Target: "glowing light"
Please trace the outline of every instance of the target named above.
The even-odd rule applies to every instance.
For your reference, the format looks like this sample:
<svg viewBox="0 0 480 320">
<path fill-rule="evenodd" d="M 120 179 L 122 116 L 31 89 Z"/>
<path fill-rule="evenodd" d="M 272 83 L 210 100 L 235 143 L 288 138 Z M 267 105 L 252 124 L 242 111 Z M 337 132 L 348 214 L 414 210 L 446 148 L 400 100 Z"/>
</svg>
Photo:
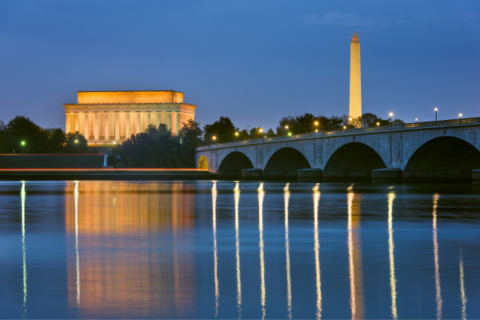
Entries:
<svg viewBox="0 0 480 320">
<path fill-rule="evenodd" d="M 318 130 L 318 129 L 316 129 L 315 131 L 317 134 Z"/>
<path fill-rule="evenodd" d="M 376 125 L 379 126 L 380 126 L 380 122 L 377 122 Z"/>
<path fill-rule="evenodd" d="M 27 294 L 27 272 L 26 257 L 25 234 L 25 202 L 26 198 L 25 185 L 25 181 L 22 181 L 21 196 L 21 210 L 22 232 L 22 242 L 23 264 L 23 304 L 24 312 L 23 317 L 26 318 L 26 314 Z"/>
<path fill-rule="evenodd" d="M 216 204 L 217 194 L 216 183 L 214 180 L 212 190 L 212 221 L 213 225 L 214 255 L 214 273 L 215 295 L 215 316 L 218 316 L 219 298 L 219 294 L 218 271 L 218 264 L 217 249 L 216 226 Z"/>
<path fill-rule="evenodd" d="M 418 118 L 416 118 L 415 121 L 416 123 L 418 120 Z"/>
<path fill-rule="evenodd" d="M 235 132 L 235 136 L 239 136 L 239 132 Z"/>
<path fill-rule="evenodd" d="M 287 125 L 285 125 L 285 129 L 288 129 L 290 127 Z"/>
<path fill-rule="evenodd" d="M 398 318 L 397 312 L 396 297 L 397 296 L 396 289 L 395 267 L 394 264 L 394 252 L 393 229 L 392 225 L 393 215 L 393 202 L 395 198 L 395 193 L 391 191 L 388 195 L 388 230 L 389 238 L 388 242 L 389 246 L 389 253 L 390 275 L 390 280 L 391 296 L 392 304 L 391 306 L 392 316 L 394 320 Z"/>
<path fill-rule="evenodd" d="M 461 119 L 463 115 L 462 114 L 461 112 L 459 115 L 460 120 Z"/>
<path fill-rule="evenodd" d="M 261 128 L 259 128 L 259 132 L 262 133 L 263 131 L 263 129 Z"/>
<path fill-rule="evenodd" d="M 320 247 L 318 231 L 318 212 L 320 196 L 319 187 L 318 182 L 313 189 L 314 193 L 313 192 L 314 210 L 314 242 L 315 260 L 316 282 L 317 299 L 316 304 L 317 311 L 316 314 L 317 319 L 321 319 L 322 307 L 321 279 L 320 265 L 319 252 Z"/>
<path fill-rule="evenodd" d="M 288 214 L 288 208 L 290 195 L 289 188 L 289 183 L 287 183 L 284 189 L 285 216 L 285 239 L 286 261 L 287 287 L 287 300 L 288 318 L 292 320 L 292 298 L 291 285 L 290 265 L 289 242 L 289 237 Z"/>
<path fill-rule="evenodd" d="M 215 140 L 216 140 L 216 136 L 213 136 L 212 139 Z"/>
<path fill-rule="evenodd" d="M 390 118 L 394 117 L 393 116 L 393 113 L 391 111 L 389 114 Z"/>
<path fill-rule="evenodd" d="M 436 113 L 438 110 L 438 108 L 433 109 L 435 110 Z"/>
<path fill-rule="evenodd" d="M 460 257 L 460 261 L 459 265 L 460 273 L 460 286 L 462 305 L 461 311 L 462 313 L 462 320 L 466 320 L 467 319 L 466 308 L 466 304 L 467 300 L 465 292 L 464 279 L 464 274 L 463 259 L 461 254 Z"/>
<path fill-rule="evenodd" d="M 75 140 L 75 143 L 78 143 L 78 140 Z"/>
<path fill-rule="evenodd" d="M 353 118 L 351 117 L 348 118 L 349 122 L 351 122 Z"/>
<path fill-rule="evenodd" d="M 290 132 L 289 131 L 288 136 L 292 136 L 292 133 Z"/>
<path fill-rule="evenodd" d="M 441 287 L 440 283 L 439 264 L 438 246 L 437 231 L 437 209 L 439 194 L 434 194 L 433 205 L 433 237 L 434 251 L 435 273 L 435 285 L 436 293 L 437 315 L 437 319 L 442 319 L 442 307 L 443 301 L 441 295 Z"/>
<path fill-rule="evenodd" d="M 114 144 L 116 144 L 115 140 L 113 143 Z"/>
<path fill-rule="evenodd" d="M 240 254 L 239 231 L 239 206 L 240 194 L 239 183 L 237 182 L 234 189 L 235 211 L 235 220 L 236 242 L 236 262 L 237 284 L 237 306 L 239 314 L 239 319 L 241 316 L 242 293 L 241 283 L 240 262 Z"/>
<path fill-rule="evenodd" d="M 315 126 L 318 126 L 318 121 L 315 121 L 314 125 L 315 123 Z"/>
<path fill-rule="evenodd" d="M 346 129 L 348 127 L 344 126 L 343 129 Z"/>
<path fill-rule="evenodd" d="M 23 146 L 27 143 L 25 141 L 21 141 L 21 145 Z"/>
<path fill-rule="evenodd" d="M 265 276 L 265 272 L 264 251 L 263 228 L 263 202 L 265 193 L 263 187 L 263 183 L 261 183 L 258 189 L 259 215 L 259 241 L 260 255 L 261 289 L 261 297 L 262 315 L 262 319 L 265 319 L 266 311 L 266 297 Z"/>
</svg>

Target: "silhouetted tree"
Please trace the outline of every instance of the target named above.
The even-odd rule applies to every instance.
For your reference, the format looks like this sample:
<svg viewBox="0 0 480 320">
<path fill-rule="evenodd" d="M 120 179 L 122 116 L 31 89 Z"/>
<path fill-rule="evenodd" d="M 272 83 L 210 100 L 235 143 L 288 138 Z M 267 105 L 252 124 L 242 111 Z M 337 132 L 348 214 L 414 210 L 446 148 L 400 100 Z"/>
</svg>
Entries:
<svg viewBox="0 0 480 320">
<path fill-rule="evenodd" d="M 195 157 L 195 148 L 199 147 L 202 143 L 202 140 L 201 140 L 203 132 L 200 127 L 200 124 L 191 119 L 189 119 L 187 123 L 183 123 L 183 127 L 180 132 L 179 135 L 181 139 L 179 158 L 184 168 L 196 168 Z"/>
<path fill-rule="evenodd" d="M 235 133 L 238 129 L 234 126 L 230 118 L 226 117 L 220 117 L 220 119 L 212 124 L 204 126 L 204 140 L 206 144 L 219 143 L 230 142 L 235 140 Z M 213 140 L 213 136 L 217 137 Z"/>
<path fill-rule="evenodd" d="M 16 116 L 14 119 L 10 120 L 7 126 L 7 129 L 5 142 L 6 148 L 9 152 L 13 152 L 13 150 L 18 153 L 31 153 L 46 152 L 48 149 L 48 136 L 46 132 L 27 117 L 23 116 Z"/>
</svg>

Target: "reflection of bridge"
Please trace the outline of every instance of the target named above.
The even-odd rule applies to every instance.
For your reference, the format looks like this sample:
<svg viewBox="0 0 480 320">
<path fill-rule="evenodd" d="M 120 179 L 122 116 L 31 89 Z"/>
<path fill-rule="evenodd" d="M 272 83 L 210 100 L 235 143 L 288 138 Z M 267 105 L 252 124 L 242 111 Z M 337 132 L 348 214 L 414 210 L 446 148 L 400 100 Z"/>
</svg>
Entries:
<svg viewBox="0 0 480 320">
<path fill-rule="evenodd" d="M 445 180 L 472 180 L 472 170 L 480 169 L 480 118 L 462 119 L 386 126 L 304 134 L 290 137 L 286 136 L 218 144 L 196 148 L 196 159 L 199 167 L 208 168 L 210 172 L 217 173 L 219 177 L 237 178 L 248 175 L 262 176 L 267 179 L 307 177 L 324 178 L 347 178 L 402 179 L 406 181 Z M 480 175 L 480 170 L 474 173 L 474 179 Z"/>
</svg>

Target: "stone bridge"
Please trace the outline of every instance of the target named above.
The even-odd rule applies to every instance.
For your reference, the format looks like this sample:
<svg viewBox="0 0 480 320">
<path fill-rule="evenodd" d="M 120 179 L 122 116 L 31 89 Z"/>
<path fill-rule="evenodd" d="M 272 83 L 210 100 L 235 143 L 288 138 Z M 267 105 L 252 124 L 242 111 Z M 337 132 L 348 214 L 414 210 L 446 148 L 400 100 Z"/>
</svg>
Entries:
<svg viewBox="0 0 480 320">
<path fill-rule="evenodd" d="M 199 168 L 206 168 L 220 178 L 236 179 L 251 176 L 267 179 L 287 179 L 307 177 L 318 179 L 373 179 L 377 180 L 402 179 L 406 181 L 472 181 L 480 177 L 480 158 L 480 118 L 463 119 L 350 129 L 328 132 L 324 132 L 242 141 L 204 146 L 196 149 L 196 160 Z"/>
</svg>

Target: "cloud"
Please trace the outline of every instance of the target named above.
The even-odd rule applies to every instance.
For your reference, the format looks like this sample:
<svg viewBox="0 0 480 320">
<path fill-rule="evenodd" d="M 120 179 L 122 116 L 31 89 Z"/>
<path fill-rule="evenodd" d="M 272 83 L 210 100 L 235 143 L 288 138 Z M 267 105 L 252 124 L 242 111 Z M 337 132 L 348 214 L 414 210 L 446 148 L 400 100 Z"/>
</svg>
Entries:
<svg viewBox="0 0 480 320">
<path fill-rule="evenodd" d="M 331 12 L 323 15 L 317 14 L 312 14 L 295 17 L 294 20 L 299 21 L 304 24 L 314 25 L 318 25 L 346 27 L 364 27 L 385 26 L 389 26 L 388 20 L 380 16 L 376 16 L 372 18 L 364 18 L 357 14 L 351 13 Z"/>
</svg>

